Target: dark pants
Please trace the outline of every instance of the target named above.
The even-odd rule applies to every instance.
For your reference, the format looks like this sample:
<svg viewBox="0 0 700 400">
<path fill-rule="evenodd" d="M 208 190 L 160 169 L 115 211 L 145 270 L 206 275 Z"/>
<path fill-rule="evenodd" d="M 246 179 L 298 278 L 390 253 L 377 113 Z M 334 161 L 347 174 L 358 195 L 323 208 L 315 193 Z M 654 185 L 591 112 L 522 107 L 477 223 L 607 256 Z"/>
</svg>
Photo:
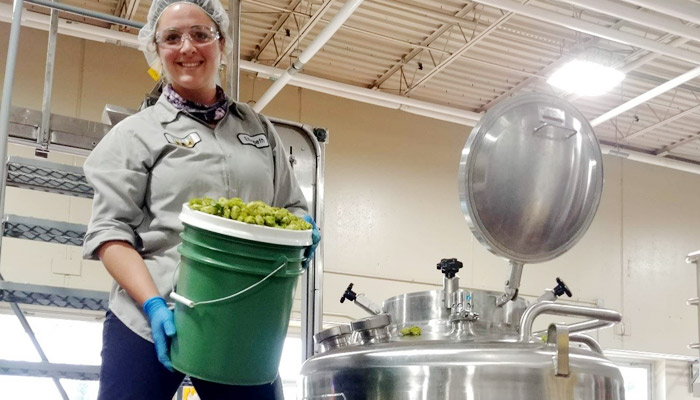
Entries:
<svg viewBox="0 0 700 400">
<path fill-rule="evenodd" d="M 102 359 L 98 400 L 124 399 L 135 400 L 171 400 L 184 379 L 184 374 L 177 372 L 170 372 L 158 361 L 154 344 L 142 338 L 125 326 L 112 312 L 108 311 L 104 322 Z M 273 383 L 256 386 L 239 386 L 219 384 L 191 378 L 194 387 L 202 400 L 236 399 L 275 400 L 283 399 L 282 385 L 279 376 Z"/>
</svg>

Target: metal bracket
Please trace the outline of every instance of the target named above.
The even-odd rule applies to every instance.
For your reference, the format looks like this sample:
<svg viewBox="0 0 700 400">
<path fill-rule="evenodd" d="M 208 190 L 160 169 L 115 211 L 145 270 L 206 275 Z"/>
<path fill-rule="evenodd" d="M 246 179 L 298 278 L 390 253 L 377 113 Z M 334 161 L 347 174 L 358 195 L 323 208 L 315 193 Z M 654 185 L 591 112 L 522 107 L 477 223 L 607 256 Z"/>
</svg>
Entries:
<svg viewBox="0 0 700 400">
<path fill-rule="evenodd" d="M 700 375 L 700 368 L 699 361 L 697 360 L 688 364 L 689 372 L 689 385 L 688 389 L 691 394 L 692 392 L 694 397 L 700 397 L 700 382 L 697 381 Z"/>
<path fill-rule="evenodd" d="M 523 267 L 523 263 L 511 260 L 510 263 L 510 276 L 506 283 L 506 287 L 504 292 L 501 297 L 497 299 L 497 306 L 503 306 L 509 301 L 517 297 L 519 287 L 522 274 Z"/>
<path fill-rule="evenodd" d="M 569 354 L 569 331 L 568 326 L 556 324 L 552 323 L 548 329 L 547 343 L 556 346 L 556 352 L 553 358 L 555 376 L 562 377 L 567 377 L 570 375 Z"/>
</svg>

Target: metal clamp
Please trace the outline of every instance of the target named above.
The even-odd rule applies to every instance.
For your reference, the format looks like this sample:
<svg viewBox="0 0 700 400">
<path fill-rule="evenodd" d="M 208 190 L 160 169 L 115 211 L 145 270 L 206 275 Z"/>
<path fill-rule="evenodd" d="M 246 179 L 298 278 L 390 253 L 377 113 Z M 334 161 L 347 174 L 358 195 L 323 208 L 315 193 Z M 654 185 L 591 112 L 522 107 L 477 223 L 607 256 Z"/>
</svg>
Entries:
<svg viewBox="0 0 700 400">
<path fill-rule="evenodd" d="M 555 375 L 561 377 L 567 377 L 570 375 L 569 356 L 569 329 L 567 325 L 557 324 L 552 323 L 548 329 L 547 343 L 556 346 L 556 352 L 553 358 Z"/>
<path fill-rule="evenodd" d="M 605 327 L 609 327 L 614 325 L 622 320 L 621 314 L 612 310 L 570 305 L 553 303 L 554 302 L 544 301 L 532 305 L 524 312 L 520 320 L 520 331 L 519 340 L 522 342 L 530 341 L 532 337 L 532 325 L 537 316 L 544 314 L 549 314 L 584 317 L 592 318 L 593 319 L 578 323 L 566 325 L 570 333 L 589 331 Z"/>
</svg>

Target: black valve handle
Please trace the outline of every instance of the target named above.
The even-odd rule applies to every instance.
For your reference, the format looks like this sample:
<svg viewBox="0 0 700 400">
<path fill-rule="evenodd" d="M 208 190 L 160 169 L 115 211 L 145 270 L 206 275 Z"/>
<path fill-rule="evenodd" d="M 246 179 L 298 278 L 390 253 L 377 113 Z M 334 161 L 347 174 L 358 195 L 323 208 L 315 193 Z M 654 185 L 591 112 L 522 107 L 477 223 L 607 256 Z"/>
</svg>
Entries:
<svg viewBox="0 0 700 400">
<path fill-rule="evenodd" d="M 553 289 L 556 296 L 561 296 L 565 293 L 568 297 L 572 297 L 572 293 L 564 282 L 564 281 L 558 277 L 556 278 L 557 286 Z"/>
<path fill-rule="evenodd" d="M 455 258 L 449 259 L 442 259 L 437 265 L 437 269 L 442 271 L 443 274 L 448 278 L 454 278 L 457 272 L 463 267 L 463 263 L 459 261 Z"/>
<path fill-rule="evenodd" d="M 347 300 L 353 301 L 356 299 L 357 295 L 353 290 L 352 292 L 353 283 L 350 283 L 340 299 L 340 303 L 344 303 L 345 299 L 349 299 Z"/>
</svg>

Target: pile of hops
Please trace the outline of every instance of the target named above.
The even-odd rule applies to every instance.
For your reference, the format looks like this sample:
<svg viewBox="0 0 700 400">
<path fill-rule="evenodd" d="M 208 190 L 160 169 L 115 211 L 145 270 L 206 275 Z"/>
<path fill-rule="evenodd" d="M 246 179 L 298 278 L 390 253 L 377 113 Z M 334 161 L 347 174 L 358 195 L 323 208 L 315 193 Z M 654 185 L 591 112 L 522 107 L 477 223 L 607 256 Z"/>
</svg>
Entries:
<svg viewBox="0 0 700 400">
<path fill-rule="evenodd" d="M 227 199 L 222 197 L 216 200 L 206 197 L 190 199 L 189 204 L 190 209 L 245 223 L 292 230 L 308 230 L 312 228 L 311 224 L 289 212 L 289 211 L 283 208 L 272 207 L 261 201 L 254 201 L 247 203 L 238 197 Z"/>
<path fill-rule="evenodd" d="M 422 329 L 418 326 L 413 326 L 409 327 L 405 327 L 400 330 L 400 335 L 403 336 L 420 336 L 422 333 Z"/>
</svg>

